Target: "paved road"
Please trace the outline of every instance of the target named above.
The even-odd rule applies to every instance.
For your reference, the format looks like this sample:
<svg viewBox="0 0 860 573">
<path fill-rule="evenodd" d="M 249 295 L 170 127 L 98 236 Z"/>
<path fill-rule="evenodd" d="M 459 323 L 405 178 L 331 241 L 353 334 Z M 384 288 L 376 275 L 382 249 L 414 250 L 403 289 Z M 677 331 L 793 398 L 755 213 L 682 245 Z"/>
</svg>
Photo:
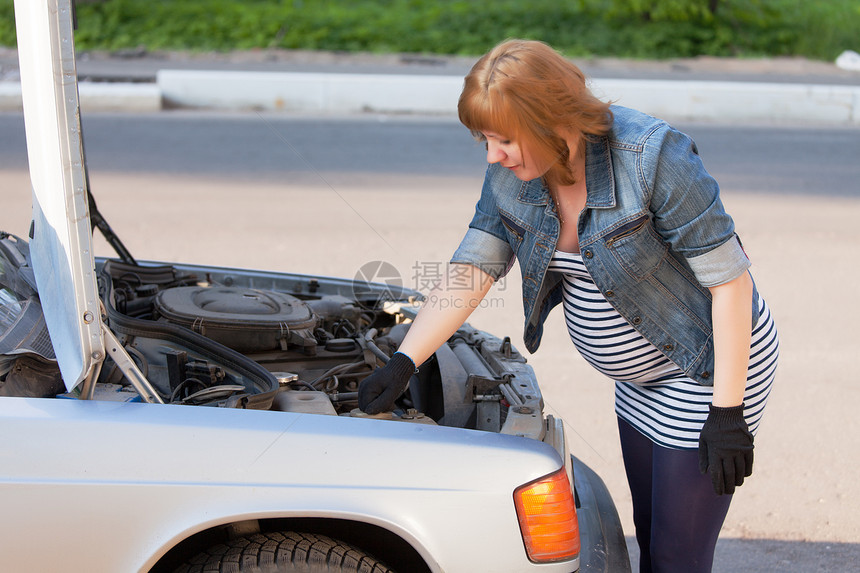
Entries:
<svg viewBox="0 0 860 573">
<path fill-rule="evenodd" d="M 288 119 L 277 115 L 176 112 L 144 116 L 102 114 L 85 117 L 84 127 L 90 166 L 95 171 L 225 177 L 247 181 L 314 183 L 323 174 L 338 181 L 353 175 L 371 176 L 379 174 L 480 177 L 484 169 L 483 150 L 460 124 L 449 118 L 392 118 Z M 860 150 L 860 132 L 855 128 L 831 128 L 687 124 L 677 126 L 694 137 L 708 167 L 726 189 L 750 189 L 766 193 L 860 197 L 860 183 L 857 179 Z M 0 167 L 12 168 L 25 162 L 23 122 L 19 114 L 0 114 Z"/>
<path fill-rule="evenodd" d="M 483 152 L 454 121 L 411 118 L 290 119 L 271 115 L 224 115 L 181 112 L 149 116 L 93 115 L 84 120 L 93 187 L 102 210 L 136 256 L 350 276 L 367 260 L 389 260 L 411 281 L 413 272 L 447 259 L 471 214 L 483 170 Z M 860 486 L 856 477 L 860 429 L 855 411 L 859 396 L 854 363 L 860 310 L 853 300 L 860 252 L 860 135 L 857 130 L 691 124 L 679 126 L 694 136 L 709 168 L 722 181 L 726 200 L 754 262 L 755 277 L 777 317 L 782 339 L 782 360 L 777 385 L 757 442 L 756 472 L 737 495 L 718 546 L 716 572 L 852 571 L 860 560 Z M 633 532 L 612 414 L 612 389 L 573 353 L 558 316 L 551 317 L 541 352 L 529 358 L 542 380 L 548 408 L 566 419 L 573 450 L 604 477 L 618 504 L 628 534 Z M 0 195 L 7 230 L 25 234 L 28 204 L 21 116 L 0 114 Z M 491 292 L 492 308 L 480 309 L 471 321 L 477 326 L 519 340 L 522 319 L 515 276 Z"/>
</svg>

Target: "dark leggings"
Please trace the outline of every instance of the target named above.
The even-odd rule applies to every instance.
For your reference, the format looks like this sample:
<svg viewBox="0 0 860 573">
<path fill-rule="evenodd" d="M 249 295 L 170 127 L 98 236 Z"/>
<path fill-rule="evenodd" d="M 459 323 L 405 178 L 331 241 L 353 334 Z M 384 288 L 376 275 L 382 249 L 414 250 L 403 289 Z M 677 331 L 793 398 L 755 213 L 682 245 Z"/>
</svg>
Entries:
<svg viewBox="0 0 860 573">
<path fill-rule="evenodd" d="M 622 452 L 633 504 L 633 516 L 640 553 L 640 573 L 706 573 L 711 571 L 716 542 L 733 496 L 715 494 L 709 477 L 698 472 L 698 451 L 669 449 L 655 444 L 629 424 L 619 418 L 618 422 Z"/>
</svg>

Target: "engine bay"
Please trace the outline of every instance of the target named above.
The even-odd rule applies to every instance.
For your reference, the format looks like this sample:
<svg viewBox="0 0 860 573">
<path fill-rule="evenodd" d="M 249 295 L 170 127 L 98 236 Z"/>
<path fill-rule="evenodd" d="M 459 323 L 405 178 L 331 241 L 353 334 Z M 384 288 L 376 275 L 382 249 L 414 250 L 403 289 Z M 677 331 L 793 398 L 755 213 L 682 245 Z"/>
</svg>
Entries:
<svg viewBox="0 0 860 573">
<path fill-rule="evenodd" d="M 358 384 L 375 369 L 383 365 L 401 344 L 416 310 L 416 293 L 405 291 L 394 301 L 383 285 L 355 284 L 339 279 L 172 265 L 141 266 L 108 259 L 100 268 L 99 286 L 108 325 L 166 403 L 252 408 L 332 415 L 369 417 L 357 408 Z M 540 393 L 531 368 L 511 344 L 466 325 L 421 366 L 393 411 L 371 417 L 418 423 L 425 423 L 515 433 L 540 439 L 546 434 Z M 135 393 L 123 383 L 123 372 L 113 364 L 106 364 L 98 379 L 96 394 L 111 400 Z"/>
</svg>

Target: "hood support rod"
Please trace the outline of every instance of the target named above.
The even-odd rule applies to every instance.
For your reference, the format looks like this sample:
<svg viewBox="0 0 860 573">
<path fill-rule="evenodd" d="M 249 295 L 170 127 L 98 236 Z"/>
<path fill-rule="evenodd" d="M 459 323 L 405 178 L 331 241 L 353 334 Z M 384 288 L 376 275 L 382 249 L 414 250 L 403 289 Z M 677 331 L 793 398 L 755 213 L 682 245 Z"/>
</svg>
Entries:
<svg viewBox="0 0 860 573">
<path fill-rule="evenodd" d="M 143 374 L 125 350 L 121 343 L 110 329 L 102 322 L 102 331 L 105 341 L 105 348 L 108 354 L 114 361 L 141 397 L 144 402 L 153 403 L 164 404 L 164 401 Z"/>
</svg>

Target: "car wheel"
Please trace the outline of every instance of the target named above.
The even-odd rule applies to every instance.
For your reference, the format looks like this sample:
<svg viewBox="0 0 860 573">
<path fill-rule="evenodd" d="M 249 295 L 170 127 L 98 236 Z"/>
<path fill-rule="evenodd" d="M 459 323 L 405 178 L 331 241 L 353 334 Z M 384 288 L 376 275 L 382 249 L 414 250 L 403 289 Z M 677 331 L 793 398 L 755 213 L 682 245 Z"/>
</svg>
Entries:
<svg viewBox="0 0 860 573">
<path fill-rule="evenodd" d="M 175 573 L 325 573 L 394 573 L 394 571 L 367 553 L 347 543 L 322 535 L 294 532 L 265 532 L 234 538 L 209 548 L 175 570 Z"/>
</svg>

